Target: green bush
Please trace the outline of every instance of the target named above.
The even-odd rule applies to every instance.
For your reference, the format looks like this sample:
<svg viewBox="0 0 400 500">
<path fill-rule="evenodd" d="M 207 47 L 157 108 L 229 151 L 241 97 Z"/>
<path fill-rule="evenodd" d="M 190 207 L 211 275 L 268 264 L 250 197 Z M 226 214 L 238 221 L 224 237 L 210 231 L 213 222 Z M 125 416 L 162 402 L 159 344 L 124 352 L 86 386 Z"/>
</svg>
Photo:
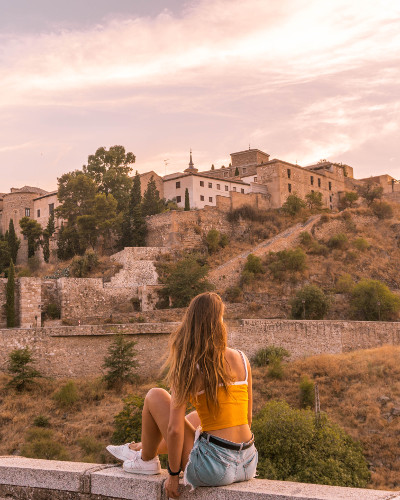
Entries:
<svg viewBox="0 0 400 500">
<path fill-rule="evenodd" d="M 141 438 L 142 413 L 144 402 L 144 398 L 138 395 L 131 395 L 123 399 L 123 403 L 124 403 L 122 411 L 114 417 L 114 425 L 115 429 L 111 440 L 113 444 L 121 444 L 134 441 L 139 442 Z"/>
<path fill-rule="evenodd" d="M 388 321 L 397 319 L 400 308 L 400 298 L 395 294 L 383 283 L 377 280 L 363 279 L 351 290 L 351 300 L 350 305 L 355 319 L 370 321 Z"/>
<path fill-rule="evenodd" d="M 312 410 L 298 410 L 290 408 L 286 402 L 273 401 L 266 404 L 253 421 L 252 429 L 256 440 L 259 457 L 257 470 L 260 478 L 275 480 L 284 480 L 308 483 L 332 485 L 363 488 L 367 486 L 370 476 L 367 463 L 362 453 L 360 445 L 356 442 L 339 427 L 323 415 L 317 421 Z"/>
<path fill-rule="evenodd" d="M 242 289 L 238 286 L 230 286 L 232 287 L 228 287 L 225 291 L 225 298 L 228 302 L 235 303 L 242 302 L 243 298 L 243 294 Z"/>
<path fill-rule="evenodd" d="M 392 217 L 393 217 L 393 211 L 392 207 L 389 203 L 382 201 L 378 202 L 376 201 L 371 204 L 371 208 L 374 214 L 375 215 L 380 219 L 388 219 Z"/>
<path fill-rule="evenodd" d="M 107 384 L 109 388 L 121 389 L 124 382 L 132 382 L 136 380 L 137 376 L 134 372 L 134 370 L 137 366 L 135 346 L 137 342 L 128 340 L 122 333 L 117 333 L 108 348 L 108 354 L 104 359 L 103 368 L 107 369 L 107 373 L 104 377 L 104 380 Z"/>
<path fill-rule="evenodd" d="M 92 436 L 84 436 L 77 441 L 84 454 L 82 461 L 86 463 L 99 463 L 97 462 L 103 463 L 105 457 L 104 448 L 104 444 L 102 443 Z"/>
<path fill-rule="evenodd" d="M 21 455 L 30 458 L 53 460 L 68 460 L 69 458 L 63 445 L 58 441 L 53 438 L 53 434 L 51 430 L 39 428 L 28 430 L 25 440 L 25 442 L 21 449 Z"/>
<path fill-rule="evenodd" d="M 285 369 L 282 363 L 282 359 L 278 356 L 274 355 L 270 357 L 270 362 L 268 366 L 267 375 L 272 378 L 277 379 L 281 379 L 283 378 Z"/>
<path fill-rule="evenodd" d="M 354 240 L 352 244 L 358 250 L 363 252 L 369 249 L 370 245 L 368 242 L 368 241 L 361 237 L 359 237 Z"/>
<path fill-rule="evenodd" d="M 209 253 L 211 254 L 216 252 L 219 248 L 220 233 L 216 229 L 213 229 L 209 230 L 206 236 L 206 241 Z"/>
<path fill-rule="evenodd" d="M 275 279 L 281 279 L 287 272 L 291 273 L 304 271 L 306 268 L 306 255 L 300 247 L 293 250 L 284 250 L 274 253 L 275 252 L 270 252 L 266 260 L 268 269 L 272 274 Z"/>
<path fill-rule="evenodd" d="M 35 255 L 28 258 L 28 264 L 29 270 L 33 273 L 39 270 L 40 269 L 41 263 L 39 257 L 36 255 Z"/>
<path fill-rule="evenodd" d="M 330 238 L 327 243 L 327 246 L 332 249 L 340 249 L 342 250 L 348 247 L 348 239 L 346 234 L 342 233 L 338 233 Z"/>
<path fill-rule="evenodd" d="M 59 306 L 55 303 L 49 303 L 46 307 L 45 312 L 47 316 L 51 319 L 59 319 L 61 316 L 61 311 Z"/>
<path fill-rule="evenodd" d="M 80 278 L 88 276 L 89 273 L 97 267 L 98 263 L 98 257 L 96 253 L 88 250 L 83 256 L 75 256 L 72 261 L 70 268 L 70 272 L 71 276 Z"/>
<path fill-rule="evenodd" d="M 308 247 L 312 242 L 313 240 L 312 235 L 307 231 L 302 231 L 299 236 L 300 244 L 301 244 Z"/>
<path fill-rule="evenodd" d="M 58 404 L 62 408 L 70 408 L 79 400 L 79 396 L 77 387 L 74 381 L 70 380 L 58 390 L 58 391 L 54 393 L 53 398 Z"/>
<path fill-rule="evenodd" d="M 30 363 L 34 363 L 33 356 L 29 348 L 25 347 L 26 348 L 13 350 L 9 356 L 8 371 L 12 376 L 12 378 L 8 384 L 16 389 L 16 390 L 21 391 L 31 386 L 35 378 L 41 377 L 40 372 L 33 368 Z"/>
<path fill-rule="evenodd" d="M 247 260 L 244 267 L 244 271 L 246 271 L 250 272 L 254 274 L 263 274 L 265 271 L 262 264 L 261 258 L 258 257 L 251 253 L 247 256 Z"/>
<path fill-rule="evenodd" d="M 335 290 L 336 293 L 350 293 L 354 287 L 355 284 L 351 275 L 346 273 L 339 277 L 336 283 Z"/>
<path fill-rule="evenodd" d="M 33 425 L 37 427 L 41 427 L 43 428 L 50 427 L 50 422 L 48 417 L 42 415 L 38 415 L 40 416 L 35 417 L 33 421 Z"/>
<path fill-rule="evenodd" d="M 314 240 L 311 244 L 309 248 L 307 249 L 307 253 L 314 255 L 320 255 L 324 256 L 328 255 L 329 251 L 329 249 L 326 245 Z"/>
<path fill-rule="evenodd" d="M 282 360 L 290 357 L 290 353 L 282 347 L 272 345 L 265 348 L 258 350 L 252 359 L 252 363 L 257 367 L 266 366 L 270 364 L 272 360 L 278 359 Z"/>
<path fill-rule="evenodd" d="M 302 379 L 299 386 L 299 394 L 300 404 L 301 408 L 313 408 L 315 401 L 315 387 L 314 382 L 305 376 Z"/>
<path fill-rule="evenodd" d="M 306 285 L 297 292 L 295 297 L 291 300 L 290 304 L 292 309 L 291 312 L 292 318 L 297 319 L 323 319 L 329 308 L 329 303 L 328 299 L 322 290 L 315 285 Z"/>
<path fill-rule="evenodd" d="M 290 194 L 285 201 L 282 206 L 282 211 L 286 214 L 290 216 L 294 216 L 298 214 L 300 211 L 306 207 L 306 203 L 298 196 L 295 194 Z"/>
</svg>

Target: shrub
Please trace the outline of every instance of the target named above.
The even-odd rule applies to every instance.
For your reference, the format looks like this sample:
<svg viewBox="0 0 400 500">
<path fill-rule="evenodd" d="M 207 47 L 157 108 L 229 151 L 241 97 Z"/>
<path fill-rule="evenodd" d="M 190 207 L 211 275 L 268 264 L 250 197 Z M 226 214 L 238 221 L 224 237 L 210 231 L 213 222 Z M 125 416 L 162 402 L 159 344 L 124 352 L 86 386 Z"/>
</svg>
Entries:
<svg viewBox="0 0 400 500">
<path fill-rule="evenodd" d="M 266 366 L 270 364 L 271 360 L 278 359 L 282 360 L 290 357 L 290 353 L 282 347 L 272 345 L 265 348 L 258 350 L 252 360 L 252 362 L 256 367 Z"/>
<path fill-rule="evenodd" d="M 351 192 L 346 192 L 340 197 L 339 202 L 339 210 L 343 210 L 347 208 L 353 208 L 355 205 L 359 197 L 358 193 L 350 191 Z"/>
<path fill-rule="evenodd" d="M 275 480 L 286 480 L 318 484 L 359 487 L 366 487 L 370 477 L 367 463 L 362 453 L 360 445 L 356 442 L 339 427 L 323 415 L 316 421 L 314 414 L 311 410 L 298 410 L 290 408 L 286 402 L 273 401 L 266 404 L 254 420 L 252 427 L 256 440 L 259 457 L 257 470 L 260 478 Z"/>
<path fill-rule="evenodd" d="M 314 382 L 305 376 L 302 379 L 299 386 L 299 394 L 300 404 L 301 408 L 311 408 L 314 406 L 315 398 L 315 389 Z"/>
<path fill-rule="evenodd" d="M 383 192 L 383 187 L 376 184 L 370 181 L 359 187 L 358 190 L 359 195 L 364 199 L 368 207 L 372 205 L 375 201 L 381 199 Z"/>
<path fill-rule="evenodd" d="M 225 248 L 229 243 L 229 237 L 224 233 L 220 233 L 220 238 L 219 245 L 223 248 Z"/>
<path fill-rule="evenodd" d="M 104 381 L 102 377 L 99 377 L 95 379 L 87 379 L 84 384 L 80 386 L 80 398 L 82 402 L 89 403 L 95 401 L 99 401 L 103 399 L 105 395 L 105 391 L 106 389 Z"/>
<path fill-rule="evenodd" d="M 5 305 L 6 319 L 7 327 L 13 327 L 16 325 L 15 302 L 15 270 L 13 261 L 11 259 L 8 273 L 8 277 L 6 287 L 6 301 Z"/>
<path fill-rule="evenodd" d="M 23 267 L 21 268 L 20 268 L 17 275 L 19 278 L 24 277 L 31 277 L 32 275 L 32 273 L 28 267 Z"/>
<path fill-rule="evenodd" d="M 339 277 L 336 283 L 335 289 L 336 293 L 350 293 L 352 290 L 355 284 L 350 274 L 345 273 Z"/>
<path fill-rule="evenodd" d="M 60 442 L 54 439 L 52 430 L 38 428 L 29 430 L 26 436 L 24 445 L 21 447 L 21 455 L 30 458 L 34 458 L 52 460 L 68 460 L 68 457 L 64 447 Z"/>
<path fill-rule="evenodd" d="M 297 248 L 293 250 L 284 250 L 274 253 L 275 252 L 270 252 L 267 258 L 267 265 L 274 278 L 277 279 L 281 278 L 286 272 L 300 272 L 306 270 L 306 255 L 301 248 Z"/>
<path fill-rule="evenodd" d="M 33 421 L 33 424 L 34 426 L 43 428 L 50 427 L 50 422 L 48 417 L 42 415 L 36 416 Z"/>
<path fill-rule="evenodd" d="M 304 231 L 300 233 L 299 238 L 301 244 L 305 246 L 309 246 L 312 243 L 313 239 L 311 235 L 308 231 Z"/>
<path fill-rule="evenodd" d="M 82 278 L 80 277 L 86 277 L 98 264 L 98 257 L 96 253 L 88 250 L 83 256 L 75 256 L 72 261 L 70 268 L 70 272 L 71 276 Z"/>
<path fill-rule="evenodd" d="M 284 366 L 282 365 L 282 361 L 279 357 L 275 356 L 271 356 L 270 362 L 268 366 L 267 375 L 272 378 L 277 379 L 282 379 L 284 375 Z"/>
<path fill-rule="evenodd" d="M 375 215 L 380 219 L 388 219 L 392 217 L 393 217 L 393 211 L 392 206 L 388 203 L 383 201 L 377 202 L 376 201 L 371 204 L 371 208 L 374 214 Z"/>
<path fill-rule="evenodd" d="M 46 307 L 45 312 L 47 316 L 51 319 L 59 319 L 61 315 L 61 311 L 59 306 L 55 303 L 49 303 Z"/>
<path fill-rule="evenodd" d="M 61 387 L 53 396 L 53 398 L 58 404 L 62 408 L 70 408 L 79 400 L 79 396 L 77 388 L 75 382 L 71 380 Z"/>
<path fill-rule="evenodd" d="M 332 249 L 340 249 L 342 250 L 348 247 L 348 239 L 346 234 L 342 233 L 338 233 L 330 238 L 327 243 L 327 246 Z"/>
<path fill-rule="evenodd" d="M 134 311 L 139 312 L 141 308 L 141 303 L 139 297 L 132 297 L 130 301 Z"/>
<path fill-rule="evenodd" d="M 368 248 L 369 250 L 370 245 L 368 242 L 368 241 L 361 237 L 354 239 L 353 243 L 352 243 L 355 248 L 360 251 L 366 251 Z"/>
<path fill-rule="evenodd" d="M 242 302 L 243 298 L 243 296 L 242 289 L 238 286 L 230 286 L 232 287 L 228 287 L 225 291 L 225 297 L 227 301 L 233 303 Z"/>
<path fill-rule="evenodd" d="M 319 210 L 321 209 L 323 204 L 322 198 L 322 194 L 323 193 L 314 191 L 315 192 L 311 192 L 306 195 L 306 203 L 310 210 Z"/>
<path fill-rule="evenodd" d="M 314 255 L 320 255 L 324 256 L 328 255 L 329 251 L 329 249 L 326 245 L 322 244 L 319 242 L 314 240 L 310 246 L 307 251 L 307 253 Z"/>
<path fill-rule="evenodd" d="M 389 288 L 383 283 L 377 280 L 363 279 L 352 289 L 351 296 L 351 300 L 350 304 L 355 318 L 368 321 L 388 321 L 396 319 L 400 310 L 400 297 L 391 292 Z"/>
<path fill-rule="evenodd" d="M 255 274 L 261 274 L 265 272 L 264 267 L 263 269 L 261 258 L 258 257 L 251 253 L 247 256 L 247 260 L 244 267 L 244 270 Z"/>
<path fill-rule="evenodd" d="M 33 273 L 39 270 L 41 263 L 39 257 L 36 255 L 34 255 L 28 258 L 28 266 L 29 270 Z"/>
<path fill-rule="evenodd" d="M 138 377 L 133 370 L 137 367 L 137 363 L 135 359 L 137 353 L 134 348 L 137 342 L 133 341 L 128 341 L 122 333 L 117 333 L 114 338 L 108 349 L 108 355 L 104 358 L 103 368 L 107 369 L 108 373 L 103 377 L 109 388 L 121 389 L 124 382 L 133 381 Z"/>
<path fill-rule="evenodd" d="M 306 207 L 305 203 L 300 197 L 295 194 L 290 194 L 282 206 L 282 211 L 286 214 L 290 216 L 294 216 L 298 214 L 302 209 Z"/>
<path fill-rule="evenodd" d="M 322 290 L 315 285 L 306 285 L 297 292 L 295 297 L 291 300 L 290 304 L 292 309 L 291 312 L 292 318 L 297 319 L 323 319 L 329 308 L 329 303 L 328 299 Z"/>
<path fill-rule="evenodd" d="M 31 385 L 35 378 L 41 377 L 40 372 L 35 369 L 30 365 L 33 363 L 33 356 L 29 348 L 25 347 L 26 348 L 13 350 L 9 356 L 8 370 L 13 376 L 9 383 L 10 386 L 15 387 L 16 390 L 21 391 L 25 389 Z"/>
<path fill-rule="evenodd" d="M 103 462 L 102 458 L 101 453 L 104 449 L 104 444 L 100 442 L 92 436 L 85 436 L 79 439 L 78 438 L 78 443 L 84 454 L 82 461 L 86 463 L 90 463 Z M 100 460 L 98 459 L 100 454 Z"/>
<path fill-rule="evenodd" d="M 111 440 L 113 444 L 122 444 L 128 442 L 135 441 L 137 442 L 141 440 L 142 411 L 144 403 L 144 398 L 138 395 L 131 395 L 123 400 L 123 410 L 114 417 L 114 424 L 115 430 L 112 436 Z"/>
<path fill-rule="evenodd" d="M 210 254 L 215 253 L 219 248 L 220 233 L 216 229 L 212 229 L 207 233 L 206 240 L 208 250 Z"/>
</svg>

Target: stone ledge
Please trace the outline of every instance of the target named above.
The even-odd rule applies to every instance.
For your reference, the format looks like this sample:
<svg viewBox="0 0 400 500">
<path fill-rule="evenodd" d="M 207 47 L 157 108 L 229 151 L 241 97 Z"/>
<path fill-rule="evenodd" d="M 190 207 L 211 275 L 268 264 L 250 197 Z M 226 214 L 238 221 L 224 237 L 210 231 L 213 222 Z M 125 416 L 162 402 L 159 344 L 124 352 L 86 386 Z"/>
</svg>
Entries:
<svg viewBox="0 0 400 500">
<path fill-rule="evenodd" d="M 12 456 L 13 457 L 0 457 L 0 500 L 4 498 L 18 500 L 137 500 L 141 499 L 152 500 L 167 500 L 162 487 L 167 476 L 164 470 L 161 475 L 151 476 L 126 474 L 120 466 L 43 460 Z M 400 492 L 349 488 L 299 483 L 254 479 L 250 481 L 217 488 L 199 488 L 192 492 L 186 487 L 181 486 L 181 500 L 350 500 L 400 500 Z"/>
</svg>

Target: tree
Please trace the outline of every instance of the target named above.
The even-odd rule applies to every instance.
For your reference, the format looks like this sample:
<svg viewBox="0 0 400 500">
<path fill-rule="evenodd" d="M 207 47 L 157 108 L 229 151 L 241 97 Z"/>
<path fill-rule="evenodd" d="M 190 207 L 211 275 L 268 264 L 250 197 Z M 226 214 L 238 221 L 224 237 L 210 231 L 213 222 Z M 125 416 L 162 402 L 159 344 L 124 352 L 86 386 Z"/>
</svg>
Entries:
<svg viewBox="0 0 400 500">
<path fill-rule="evenodd" d="M 323 319 L 329 308 L 329 303 L 328 299 L 322 290 L 315 285 L 306 285 L 297 292 L 295 297 L 291 300 L 290 304 L 292 309 L 291 314 L 293 319 Z"/>
<path fill-rule="evenodd" d="M 43 231 L 43 237 L 42 244 L 44 261 L 48 264 L 50 257 L 50 239 L 52 235 L 53 235 L 55 231 L 54 216 L 54 210 L 50 215 L 46 228 Z"/>
<path fill-rule="evenodd" d="M 22 234 L 27 237 L 28 243 L 28 258 L 33 257 L 40 243 L 40 238 L 42 235 L 42 228 L 40 224 L 36 221 L 30 217 L 24 216 L 19 222 L 21 229 Z"/>
<path fill-rule="evenodd" d="M 189 192 L 187 187 L 185 190 L 185 206 L 184 210 L 186 211 L 190 211 L 190 207 Z"/>
<path fill-rule="evenodd" d="M 323 414 L 317 419 L 312 410 L 302 410 L 292 409 L 286 402 L 272 401 L 267 403 L 253 421 L 252 429 L 256 439 L 259 458 L 257 469 L 260 478 L 275 480 L 286 480 L 309 483 L 366 488 L 370 476 L 367 463 L 362 453 L 361 446 L 356 442 L 342 429 Z"/>
<path fill-rule="evenodd" d="M 323 193 L 314 191 L 315 192 L 311 192 L 306 195 L 306 202 L 310 210 L 319 210 L 321 209 L 323 204 L 322 201 L 322 194 Z"/>
<path fill-rule="evenodd" d="M 157 189 L 155 181 L 153 176 L 151 176 L 146 189 L 143 196 L 142 205 L 142 214 L 145 216 L 157 214 L 161 212 L 161 206 L 159 192 Z"/>
<path fill-rule="evenodd" d="M 13 261 L 11 260 L 8 274 L 8 278 L 6 288 L 6 303 L 5 307 L 6 309 L 6 313 L 7 327 L 11 327 L 11 328 L 16 326 L 15 309 L 15 270 Z"/>
<path fill-rule="evenodd" d="M 77 255 L 81 255 L 85 252 L 87 242 L 83 245 L 76 225 L 67 223 L 66 225 L 62 224 L 60 230 L 58 234 L 57 249 L 57 257 L 61 260 L 67 260 Z"/>
<path fill-rule="evenodd" d="M 142 214 L 141 201 L 142 203 L 141 188 L 141 182 L 139 173 L 136 171 L 133 181 L 130 193 L 128 209 L 124 212 L 122 222 L 122 236 L 119 244 L 123 247 L 138 246 L 145 246 L 146 244 L 147 227 L 146 222 Z"/>
<path fill-rule="evenodd" d="M 96 216 L 92 215 L 84 215 L 78 216 L 77 221 L 77 230 L 79 234 L 79 238 L 81 242 L 81 246 L 84 248 L 88 244 L 94 249 L 97 242 L 98 236 L 98 232 L 96 222 Z"/>
<path fill-rule="evenodd" d="M 266 261 L 269 270 L 275 279 L 280 279 L 288 273 L 303 272 L 307 267 L 307 257 L 304 251 L 300 248 L 296 248 L 294 249 L 284 250 L 277 252 L 269 252 Z"/>
<path fill-rule="evenodd" d="M 132 246 L 138 247 L 142 247 L 146 246 L 147 226 L 146 222 L 142 214 L 141 205 L 137 205 L 133 210 L 132 217 Z"/>
<path fill-rule="evenodd" d="M 97 191 L 106 195 L 112 194 L 117 201 L 117 210 L 122 211 L 126 210 L 129 200 L 129 194 L 132 183 L 132 179 L 128 176 L 132 170 L 131 166 L 135 161 L 135 155 L 131 152 L 126 152 L 124 146 L 116 145 L 107 149 L 103 147 L 98 148 L 94 155 L 88 155 L 88 164 L 83 166 L 83 172 L 93 179 L 97 187 Z"/>
<path fill-rule="evenodd" d="M 199 294 L 214 288 L 212 284 L 206 280 L 208 268 L 203 259 L 196 255 L 191 254 L 185 257 L 169 266 L 166 271 L 164 280 L 165 288 L 160 292 L 165 298 L 171 297 L 173 307 L 186 307 L 192 298 Z"/>
<path fill-rule="evenodd" d="M 350 192 L 346 192 L 340 197 L 339 202 L 339 210 L 343 210 L 347 208 L 353 208 L 359 198 L 359 196 L 357 192 L 351 191 Z"/>
<path fill-rule="evenodd" d="M 17 391 L 22 391 L 30 385 L 34 379 L 41 376 L 40 372 L 30 366 L 33 361 L 33 355 L 28 347 L 23 347 L 25 348 L 13 350 L 9 356 L 8 371 L 14 376 L 9 383 L 9 385 L 15 387 Z"/>
<path fill-rule="evenodd" d="M 97 189 L 93 179 L 81 171 L 76 170 L 65 174 L 58 178 L 58 199 L 61 203 L 55 210 L 57 216 L 68 221 L 69 225 L 75 225 L 78 216 L 90 214 L 92 208 Z"/>
<path fill-rule="evenodd" d="M 298 214 L 306 205 L 304 201 L 298 196 L 295 194 L 290 194 L 282 206 L 282 208 L 283 212 L 287 214 L 287 215 L 294 216 Z"/>
<path fill-rule="evenodd" d="M 219 248 L 220 235 L 219 231 L 215 229 L 210 229 L 206 236 L 206 241 L 209 253 L 211 254 L 216 252 Z"/>
<path fill-rule="evenodd" d="M 10 219 L 8 232 L 7 234 L 7 238 L 9 250 L 14 264 L 16 264 L 16 261 L 18 252 L 20 245 L 20 240 L 17 238 L 14 225 L 13 219 Z"/>
<path fill-rule="evenodd" d="M 235 176 L 239 176 L 240 174 L 238 167 L 235 168 L 235 173 L 234 174 Z"/>
<path fill-rule="evenodd" d="M 377 280 L 363 279 L 351 289 L 351 299 L 350 304 L 355 318 L 367 321 L 388 321 L 397 319 L 400 308 L 400 298 L 396 295 L 383 283 Z"/>
<path fill-rule="evenodd" d="M 369 181 L 362 185 L 358 187 L 358 192 L 360 196 L 364 199 L 368 207 L 376 200 L 381 199 L 383 194 L 383 187 L 378 185 L 371 181 Z"/>
<path fill-rule="evenodd" d="M 93 212 L 93 216 L 98 234 L 103 238 L 103 242 L 105 246 L 110 245 L 111 235 L 112 229 L 116 226 L 117 208 L 117 202 L 112 194 L 107 195 L 100 193 L 94 197 Z"/>
<path fill-rule="evenodd" d="M 103 367 L 109 372 L 103 377 L 109 388 L 114 388 L 121 389 L 124 382 L 133 381 L 136 377 L 133 370 L 137 367 L 137 363 L 135 359 L 136 353 L 135 349 L 136 341 L 128 341 L 122 333 L 117 333 L 114 338 L 108 349 L 108 354 L 104 359 Z"/>
<path fill-rule="evenodd" d="M 10 265 L 11 255 L 9 248 L 9 245 L 7 240 L 1 236 L 0 237 L 0 274 L 3 273 L 6 268 Z"/>
</svg>

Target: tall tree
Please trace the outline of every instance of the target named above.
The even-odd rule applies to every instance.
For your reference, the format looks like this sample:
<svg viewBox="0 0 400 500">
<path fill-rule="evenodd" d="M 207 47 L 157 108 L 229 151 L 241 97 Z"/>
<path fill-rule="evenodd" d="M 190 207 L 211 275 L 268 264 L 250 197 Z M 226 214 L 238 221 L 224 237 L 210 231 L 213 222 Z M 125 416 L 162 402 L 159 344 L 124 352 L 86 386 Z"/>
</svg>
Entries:
<svg viewBox="0 0 400 500">
<path fill-rule="evenodd" d="M 52 235 L 53 235 L 55 231 L 54 216 L 54 212 L 51 212 L 46 228 L 43 231 L 42 245 L 44 261 L 48 263 L 50 259 L 50 239 Z"/>
<path fill-rule="evenodd" d="M 98 233 L 103 239 L 103 243 L 105 247 L 109 246 L 111 242 L 111 233 L 116 224 L 117 210 L 117 201 L 110 193 L 107 197 L 104 193 L 100 193 L 95 196 L 93 210 L 93 215 Z"/>
<path fill-rule="evenodd" d="M 134 220 L 135 212 L 142 218 L 141 212 L 136 211 L 135 208 L 139 206 L 140 207 L 142 198 L 141 193 L 141 182 L 139 173 L 136 171 L 130 192 L 128 208 L 124 212 L 122 218 L 122 234 L 121 239 L 119 243 L 123 247 L 136 246 L 133 243 L 133 232 Z"/>
<path fill-rule="evenodd" d="M 142 213 L 144 216 L 157 214 L 161 212 L 161 202 L 159 192 L 157 189 L 155 181 L 153 176 L 151 176 L 146 189 L 143 196 L 142 205 Z"/>
<path fill-rule="evenodd" d="M 189 192 L 187 187 L 185 190 L 185 206 L 184 210 L 186 211 L 190 211 L 190 207 Z"/>
<path fill-rule="evenodd" d="M 147 225 L 145 219 L 142 214 L 141 205 L 137 205 L 133 210 L 132 219 L 132 246 L 139 247 L 147 246 L 146 245 Z"/>
<path fill-rule="evenodd" d="M 76 255 L 82 255 L 86 248 L 87 244 L 83 245 L 78 231 L 76 226 L 72 224 L 67 223 L 66 225 L 62 224 L 60 230 L 58 234 L 57 249 L 57 257 L 61 260 L 67 260 L 71 258 Z"/>
<path fill-rule="evenodd" d="M 91 212 L 97 190 L 94 180 L 89 176 L 78 170 L 61 175 L 58 179 L 58 199 L 61 203 L 55 210 L 57 216 L 68 221 L 69 224 L 75 224 L 78 216 L 85 215 Z"/>
<path fill-rule="evenodd" d="M 7 239 L 5 236 L 0 235 L 0 274 L 9 266 L 11 257 L 9 246 Z"/>
<path fill-rule="evenodd" d="M 111 193 L 117 201 L 118 205 L 118 211 L 122 211 L 126 209 L 129 202 L 129 193 L 132 183 L 132 179 L 128 176 L 132 170 L 131 166 L 135 161 L 135 155 L 131 152 L 126 152 L 124 146 L 116 145 L 107 149 L 103 147 L 98 148 L 94 155 L 89 155 L 87 165 L 83 165 L 83 172 L 90 176 L 94 181 L 97 187 L 98 192 L 103 193 L 107 196 Z"/>
<path fill-rule="evenodd" d="M 40 242 L 40 238 L 42 234 L 42 227 L 38 222 L 31 218 L 26 216 L 22 218 L 19 222 L 23 235 L 27 237 L 28 243 L 28 258 L 33 257 L 38 246 Z"/>
<path fill-rule="evenodd" d="M 235 172 L 234 176 L 235 174 L 235 176 L 239 176 L 240 174 L 238 167 L 236 167 Z"/>
<path fill-rule="evenodd" d="M 373 182 L 369 181 L 362 185 L 358 187 L 358 192 L 360 196 L 364 199 L 368 207 L 371 206 L 374 201 L 382 198 L 383 192 L 383 187 Z"/>
<path fill-rule="evenodd" d="M 7 237 L 9 250 L 14 264 L 16 264 L 16 261 L 18 252 L 20 245 L 20 240 L 17 238 L 14 225 L 13 219 L 10 219 L 8 232 L 6 233 Z"/>
<path fill-rule="evenodd" d="M 11 260 L 8 274 L 8 278 L 6 288 L 6 313 L 7 327 L 13 327 L 16 325 L 15 310 L 15 270 L 13 261 Z"/>
</svg>

